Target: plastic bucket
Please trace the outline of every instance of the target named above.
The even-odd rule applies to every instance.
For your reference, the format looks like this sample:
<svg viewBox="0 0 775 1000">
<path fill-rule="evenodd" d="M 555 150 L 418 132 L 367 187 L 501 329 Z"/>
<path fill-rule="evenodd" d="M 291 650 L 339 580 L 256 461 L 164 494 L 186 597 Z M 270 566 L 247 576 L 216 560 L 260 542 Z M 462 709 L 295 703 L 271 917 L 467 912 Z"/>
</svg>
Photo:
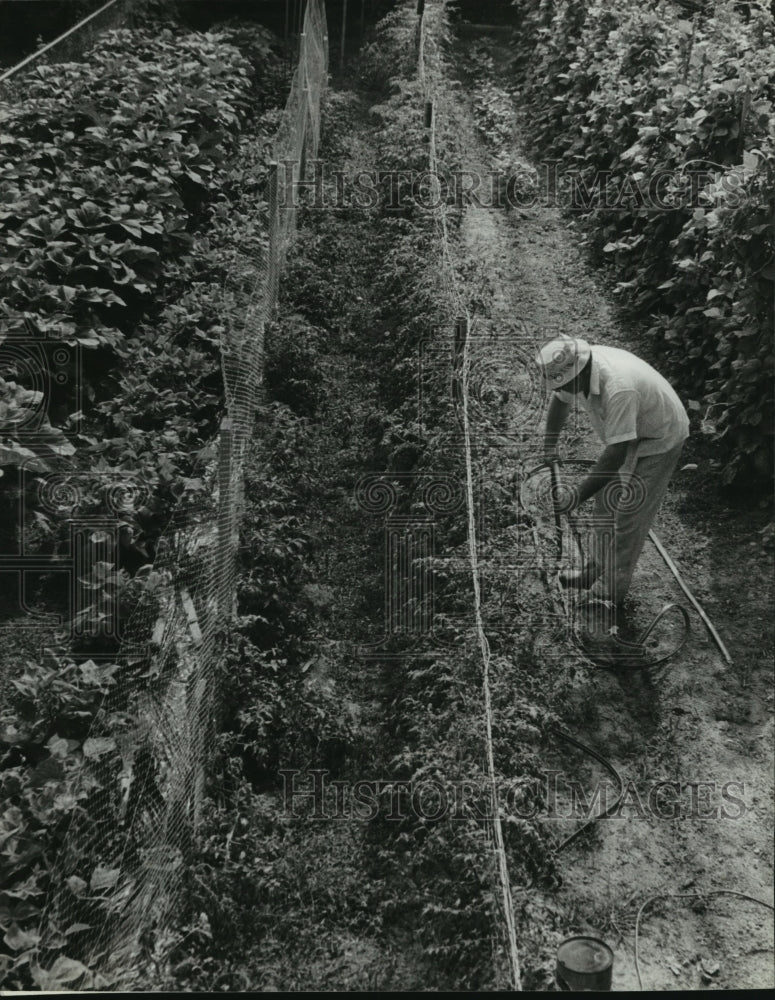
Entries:
<svg viewBox="0 0 775 1000">
<path fill-rule="evenodd" d="M 612 979 L 613 951 L 603 940 L 589 936 L 575 936 L 565 939 L 560 945 L 557 952 L 556 979 L 561 990 L 580 991 L 578 990 L 610 991 Z"/>
</svg>

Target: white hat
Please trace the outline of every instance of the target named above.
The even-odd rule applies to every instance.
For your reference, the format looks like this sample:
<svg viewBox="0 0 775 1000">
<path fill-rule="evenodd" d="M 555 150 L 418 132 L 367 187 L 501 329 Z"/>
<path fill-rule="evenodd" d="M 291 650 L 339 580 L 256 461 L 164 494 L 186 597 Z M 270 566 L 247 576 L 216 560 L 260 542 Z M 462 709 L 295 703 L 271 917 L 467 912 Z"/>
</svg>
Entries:
<svg viewBox="0 0 775 1000">
<path fill-rule="evenodd" d="M 591 356 L 591 347 L 585 340 L 578 338 L 573 338 L 562 335 L 547 342 L 540 348 L 535 360 L 541 369 L 546 384 L 553 389 L 557 389 L 574 379 L 585 367 Z"/>
</svg>

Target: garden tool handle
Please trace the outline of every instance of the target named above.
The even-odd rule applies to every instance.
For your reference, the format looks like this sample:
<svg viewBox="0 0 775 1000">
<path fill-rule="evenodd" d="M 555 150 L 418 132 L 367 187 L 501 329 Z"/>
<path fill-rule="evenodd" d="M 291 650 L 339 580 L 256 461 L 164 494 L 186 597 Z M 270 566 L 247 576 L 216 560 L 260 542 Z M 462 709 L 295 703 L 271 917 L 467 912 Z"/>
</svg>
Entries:
<svg viewBox="0 0 775 1000">
<path fill-rule="evenodd" d="M 563 555 L 563 530 L 561 522 L 561 515 L 557 508 L 557 500 L 561 483 L 559 467 L 559 462 L 556 458 L 549 463 L 552 484 L 554 515 L 558 544 L 558 557 L 561 562 Z M 574 512 L 568 511 L 566 516 L 581 568 L 585 566 L 586 561 L 579 534 L 577 520 Z"/>
<path fill-rule="evenodd" d="M 558 550 L 558 560 L 562 561 L 563 547 L 563 531 L 561 521 L 561 515 L 558 508 L 560 481 L 559 463 L 557 459 L 553 459 L 549 465 L 551 478 L 553 508 Z"/>
</svg>

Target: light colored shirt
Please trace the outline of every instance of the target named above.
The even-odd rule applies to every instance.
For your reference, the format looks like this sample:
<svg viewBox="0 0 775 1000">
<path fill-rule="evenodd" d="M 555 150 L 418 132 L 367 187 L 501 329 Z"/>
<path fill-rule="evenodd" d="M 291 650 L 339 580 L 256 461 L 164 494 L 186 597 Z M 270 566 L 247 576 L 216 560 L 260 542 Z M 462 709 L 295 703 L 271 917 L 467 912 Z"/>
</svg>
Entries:
<svg viewBox="0 0 775 1000">
<path fill-rule="evenodd" d="M 627 351 L 609 346 L 593 345 L 592 354 L 589 395 L 577 394 L 596 432 L 606 446 L 621 442 L 632 442 L 625 465 L 629 465 L 641 457 L 667 452 L 685 440 L 689 433 L 689 420 L 681 401 L 672 386 L 646 362 Z M 564 403 L 573 404 L 576 395 L 558 390 L 557 395 Z"/>
</svg>

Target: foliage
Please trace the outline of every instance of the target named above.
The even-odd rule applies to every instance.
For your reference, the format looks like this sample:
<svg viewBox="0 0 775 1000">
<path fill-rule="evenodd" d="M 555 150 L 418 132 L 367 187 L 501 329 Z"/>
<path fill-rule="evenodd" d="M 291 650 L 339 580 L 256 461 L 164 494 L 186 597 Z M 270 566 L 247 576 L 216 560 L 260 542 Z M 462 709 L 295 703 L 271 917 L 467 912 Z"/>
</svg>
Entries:
<svg viewBox="0 0 775 1000">
<path fill-rule="evenodd" d="M 61 429 L 52 427 L 47 415 L 41 412 L 44 394 L 41 390 L 30 389 L 0 377 L 0 415 L 5 433 L 0 449 L 0 466 L 22 465 L 35 471 L 48 471 L 51 467 L 49 463 L 58 456 L 68 456 L 76 451 Z M 35 425 L 34 437 L 23 432 L 31 422 Z"/>
<path fill-rule="evenodd" d="M 0 464 L 26 468 L 28 493 L 20 498 L 8 474 L 5 500 L 26 503 L 36 516 L 25 525 L 27 547 L 55 548 L 68 541 L 70 518 L 111 512 L 106 485 L 126 475 L 134 496 L 119 516 L 125 570 L 101 561 L 87 567 L 80 584 L 96 596 L 120 593 L 122 617 L 143 605 L 153 621 L 157 576 L 149 565 L 167 514 L 178 502 L 203 504 L 206 485 L 194 469 L 205 462 L 223 405 L 220 348 L 225 316 L 223 284 L 244 246 L 265 246 L 261 196 L 272 111 L 265 111 L 282 77 L 266 31 L 244 27 L 206 35 L 145 28 L 103 34 L 90 63 L 43 66 L 30 78 L 28 101 L 2 105 L 6 158 L 0 170 L 4 202 L 0 230 L 5 262 L 0 272 L 4 349 L 9 362 L 0 381 Z M 128 668 L 109 663 L 116 641 L 95 638 L 95 661 L 53 650 L 36 662 L 19 663 L 0 725 L 0 780 L 3 790 L 0 926 L 5 936 L 0 968 L 16 988 L 99 987 L 83 964 L 84 931 L 109 919 L 110 872 L 88 845 L 99 842 L 112 858 L 126 830 L 121 824 L 126 760 L 134 761 L 136 788 L 144 784 L 136 746 L 146 722 L 114 695 Z M 65 892 L 60 853 L 67 836 L 70 904 L 83 915 L 69 927 L 49 920 L 43 941 L 36 936 L 44 900 Z M 42 970 L 35 963 L 39 949 L 61 952 L 53 968 Z M 69 484 L 50 508 L 40 499 L 60 481 Z M 64 387 L 55 376 L 67 349 Z"/>
<path fill-rule="evenodd" d="M 466 628 L 450 634 L 451 646 L 445 654 L 373 665 L 380 723 L 375 733 L 360 732 L 315 633 L 321 600 L 313 573 L 318 543 L 309 528 L 332 468 L 318 465 L 323 430 L 305 416 L 311 373 L 320 369 L 324 349 L 342 353 L 366 368 L 375 394 L 353 436 L 361 440 L 358 466 L 397 472 L 398 511 L 422 510 L 422 485 L 428 475 L 462 476 L 459 436 L 449 404 L 446 365 L 436 365 L 420 376 L 418 361 L 422 344 L 437 347 L 454 320 L 441 273 L 434 217 L 407 199 L 399 213 L 385 212 L 385 204 L 336 215 L 309 211 L 291 267 L 284 314 L 269 338 L 268 381 L 290 403 L 262 408 L 247 480 L 238 632 L 233 639 L 223 681 L 227 714 L 221 746 L 223 777 L 216 780 L 205 842 L 193 866 L 184 927 L 172 951 L 169 975 L 173 986 L 246 988 L 244 970 L 258 964 L 263 982 L 275 984 L 280 956 L 303 943 L 304 961 L 331 933 L 400 941 L 410 927 L 423 956 L 424 983 L 487 988 L 492 983 L 491 936 L 501 917 L 486 822 L 477 814 L 431 822 L 409 811 L 402 822 L 388 821 L 389 802 L 350 838 L 311 821 L 292 825 L 277 800 L 278 767 L 323 767 L 340 776 L 390 775 L 397 783 L 439 781 L 449 795 L 464 781 L 473 803 L 487 807 L 488 781 L 479 766 L 483 738 L 478 657 L 466 650 Z M 416 88 L 400 79 L 395 93 L 374 110 L 375 158 L 386 170 L 422 169 L 427 163 Z M 459 509 L 437 519 L 440 614 L 465 615 L 470 609 L 470 576 L 442 570 L 465 543 L 464 518 Z M 533 747 L 520 749 L 526 733 L 536 736 L 536 719 L 504 682 L 499 750 L 502 772 L 527 778 L 535 768 Z M 507 834 L 514 872 L 543 870 L 544 849 L 534 830 L 515 825 Z M 454 121 L 446 112 L 439 117 L 439 144 L 451 165 L 459 155 Z M 372 289 L 362 303 L 352 293 L 356 276 Z M 299 388 L 285 381 L 301 374 L 301 408 L 289 398 Z M 260 958 L 239 961 L 260 941 Z M 419 388 L 424 394 L 422 423 L 416 418 Z M 284 987 L 300 975 L 284 967 Z M 332 357 L 325 384 L 335 377 L 337 359 Z M 305 866 L 304 841 L 317 860 Z"/>
<path fill-rule="evenodd" d="M 344 941 L 357 920 L 357 934 L 375 933 L 376 886 L 360 874 L 356 843 L 335 835 L 340 824 L 294 819 L 277 799 L 250 786 L 237 759 L 225 760 L 204 818 L 206 833 L 197 857 L 184 876 L 186 908 L 181 928 L 175 935 L 160 977 L 161 989 L 190 990 L 254 990 L 258 981 L 266 989 L 303 990 L 316 980 L 316 960 L 328 961 L 328 985 L 337 968 L 332 959 L 333 941 Z M 331 941 L 321 940 L 320 925 L 335 928 Z"/>
<path fill-rule="evenodd" d="M 496 889 L 497 879 L 484 816 L 491 815 L 488 778 L 480 766 L 484 736 L 480 699 L 481 667 L 478 651 L 467 648 L 468 629 L 459 623 L 471 613 L 470 574 L 448 570 L 449 563 L 465 556 L 465 514 L 459 509 L 435 517 L 437 558 L 433 561 L 435 610 L 440 621 L 449 621 L 446 651 L 430 650 L 418 659 L 407 653 L 384 666 L 390 675 L 381 767 L 396 784 L 384 794 L 404 796 L 404 818 L 399 822 L 387 820 L 390 809 L 386 802 L 368 832 L 373 869 L 382 882 L 378 915 L 385 931 L 411 923 L 428 959 L 428 976 L 440 987 L 491 989 L 499 974 L 489 959 L 493 930 L 502 920 Z M 384 195 L 378 212 L 381 265 L 373 278 L 375 309 L 361 345 L 374 360 L 380 397 L 363 428 L 373 448 L 372 466 L 395 474 L 398 512 L 423 510 L 423 484 L 442 475 L 459 484 L 465 476 L 459 430 L 449 399 L 448 341 L 455 319 L 433 214 L 422 206 L 409 188 L 399 189 L 398 212 L 386 212 Z M 421 91 L 411 78 L 394 78 L 390 96 L 371 111 L 378 116 L 375 156 L 381 167 L 395 172 L 427 169 L 428 151 L 420 125 Z M 529 702 L 514 707 L 512 690 L 504 683 L 499 745 L 501 772 L 528 783 L 538 767 L 538 757 L 524 739 L 526 730 L 539 737 L 541 716 Z M 545 848 L 534 827 L 523 821 L 507 831 L 510 868 L 517 881 L 544 870 Z M 437 156 L 450 171 L 461 168 L 462 154 L 454 99 L 439 99 L 435 117 Z M 411 807 L 411 792 L 400 792 L 402 781 L 414 787 L 434 786 L 445 803 L 454 801 L 457 788 L 466 788 L 469 811 L 464 815 L 427 818 Z M 427 43 L 440 94 L 451 87 L 443 51 L 447 27 L 440 5 L 429 6 L 440 21 L 430 26 Z M 461 213 L 450 200 L 446 209 L 448 229 L 454 237 Z M 387 22 L 389 46 L 400 10 Z M 445 359 L 441 365 L 420 361 L 438 355 Z"/>
<path fill-rule="evenodd" d="M 124 510 L 121 536 L 123 563 L 132 571 L 151 557 L 165 513 L 182 495 L 197 488 L 194 468 L 215 431 L 222 406 L 220 343 L 224 330 L 223 283 L 242 253 L 264 250 L 266 239 L 261 217 L 269 131 L 275 126 L 266 104 L 278 94 L 282 68 L 265 29 L 237 26 L 203 36 L 168 27 L 104 33 L 89 62 L 40 67 L 30 79 L 28 100 L 2 107 L 8 158 L 1 170 L 5 207 L 0 219 L 0 239 L 7 253 L 0 280 L 5 296 L 1 309 L 9 370 L 0 388 L 1 465 L 18 465 L 39 476 L 42 488 L 50 468 L 77 472 L 80 514 L 104 514 L 104 482 L 108 474 L 132 478 L 144 500 Z M 24 503 L 41 539 L 62 544 L 68 532 L 67 520 L 34 506 L 39 491 L 28 489 L 22 498 L 13 491 L 14 477 L 4 477 L 5 505 Z M 22 420 L 35 402 L 34 422 Z M 9 527 L 19 520 L 18 511 L 5 519 Z"/>
<path fill-rule="evenodd" d="M 279 328 L 271 330 L 267 375 L 278 400 L 261 408 L 245 484 L 237 622 L 220 679 L 223 710 L 218 758 L 196 848 L 186 868 L 182 929 L 154 943 L 170 960 L 158 977 L 176 988 L 254 989 L 240 971 L 258 936 L 269 967 L 279 952 L 313 952 L 321 924 L 340 937 L 352 928 L 383 941 L 397 925 L 412 928 L 427 964 L 428 980 L 445 987 L 501 985 L 492 958 L 493 930 L 500 920 L 492 851 L 487 839 L 488 781 L 480 765 L 483 738 L 480 657 L 470 643 L 471 582 L 465 559 L 465 516 L 458 509 L 438 518 L 439 611 L 450 643 L 444 651 L 385 663 L 375 695 L 384 713 L 374 734 L 358 731 L 357 716 L 335 679 L 336 663 L 321 651 L 318 619 L 332 601 L 314 575 L 316 503 L 332 486 L 321 451 L 324 432 L 313 420 L 322 410 L 323 331 L 366 367 L 378 391 L 375 406 L 358 432 L 371 443 L 359 465 L 417 475 L 399 480 L 399 509 L 406 513 L 423 509 L 422 483 L 432 474 L 463 478 L 460 438 L 450 401 L 446 365 L 420 370 L 421 347 L 445 348 L 454 317 L 441 267 L 434 218 L 407 199 L 395 215 L 378 206 L 359 220 L 374 283 L 371 301 L 353 306 L 331 294 L 327 275 L 307 275 Z M 229 150 L 238 165 L 217 164 L 195 207 L 185 202 L 192 189 L 173 181 L 193 239 L 187 252 L 165 251 L 164 268 L 151 280 L 162 299 L 158 309 L 119 314 L 117 343 L 99 346 L 130 370 L 107 386 L 95 385 L 91 449 L 109 465 L 124 462 L 157 486 L 157 496 L 204 490 L 188 463 L 212 430 L 219 411 L 217 350 L 226 321 L 212 295 L 239 257 L 227 233 L 233 220 L 246 240 L 261 248 L 263 236 L 239 192 L 262 193 L 263 151 L 251 162 L 236 129 Z M 12 849 L 5 902 L 40 898 L 61 874 L 46 858 L 27 886 L 26 836 L 58 846 L 64 830 L 61 813 L 76 796 L 77 822 L 120 814 L 118 733 L 132 732 L 139 720 L 106 711 L 100 695 L 111 692 L 116 669 L 59 657 L 24 672 L 7 723 L 9 796 L 22 815 L 10 815 Z M 278 766 L 308 767 L 311 760 L 345 776 L 349 766 L 362 776 L 364 760 L 399 782 L 437 782 L 450 796 L 461 781 L 469 788 L 471 813 L 441 822 L 411 811 L 399 824 L 380 818 L 368 827 L 369 878 L 363 878 L 362 840 L 306 823 L 292 827 L 277 798 Z M 498 782 L 521 781 L 529 801 L 544 713 L 536 709 L 530 661 L 516 674 L 504 640 L 494 685 Z M 376 157 L 393 169 L 426 165 L 417 86 L 406 77 L 378 110 Z M 74 873 L 66 884 L 90 920 L 104 920 L 103 900 L 117 875 L 75 837 Z M 519 820 L 506 824 L 510 870 L 519 883 L 545 870 L 545 847 L 534 825 Z M 38 912 L 16 908 L 9 916 L 6 944 L 22 960 L 11 981 L 24 986 Z M 75 944 L 38 985 L 96 986 L 80 962 L 77 924 L 61 929 Z M 450 166 L 459 161 L 454 117 L 447 106 L 439 116 L 438 149 Z M 38 772 L 55 804 L 44 831 L 32 821 L 41 807 L 23 784 Z M 74 777 L 83 758 L 97 757 L 99 786 L 81 790 Z M 440 53 L 446 28 L 443 5 L 432 5 L 439 31 L 430 37 L 431 52 Z M 158 510 L 150 498 L 138 514 L 138 526 L 149 531 Z M 308 985 L 297 970 L 284 978 L 268 974 L 269 986 Z M 98 705 L 103 707 L 99 742 L 86 738 Z M 113 568 L 102 566 L 94 586 L 115 586 Z M 525 697 L 514 698 L 515 678 L 524 683 Z M 311 304 L 302 301 L 306 287 L 318 289 Z M 416 5 L 402 7 L 407 24 Z"/>
<path fill-rule="evenodd" d="M 412 78 L 415 73 L 418 39 L 418 22 L 415 9 L 411 4 L 401 3 L 380 20 L 374 30 L 374 39 L 367 44 L 362 51 L 359 66 L 360 81 L 364 87 L 379 92 L 387 92 L 400 79 Z"/>
<path fill-rule="evenodd" d="M 318 408 L 323 378 L 320 368 L 320 357 L 324 344 L 320 331 L 310 326 L 300 315 L 290 315 L 283 323 L 269 326 L 266 332 L 267 349 L 264 375 L 266 387 L 273 399 L 289 406 L 296 414 L 313 418 Z"/>
<path fill-rule="evenodd" d="M 253 98 L 256 74 L 243 54 L 225 39 L 232 36 L 258 64 L 276 67 L 264 31 L 245 28 L 207 35 L 179 34 L 167 28 L 156 34 L 148 29 L 103 34 L 90 62 L 40 67 L 31 79 L 27 101 L 3 107 L 5 159 L 0 184 L 6 199 L 0 233 L 6 260 L 1 275 L 3 336 L 9 338 L 10 372 L 21 386 L 30 376 L 28 354 L 34 350 L 44 369 L 44 408 L 66 419 L 80 395 L 85 412 L 77 416 L 83 435 L 69 433 L 62 449 L 83 451 L 81 464 L 108 463 L 114 468 L 133 469 L 152 484 L 189 470 L 197 450 L 212 436 L 220 392 L 216 295 L 230 259 L 197 234 L 205 228 L 224 231 L 235 175 L 240 177 L 240 135 L 262 107 Z M 56 352 L 69 348 L 70 366 L 63 390 L 55 379 Z M 17 441 L 4 449 L 4 464 L 25 462 L 29 456 Z M 54 437 L 35 431 L 28 446 L 45 452 Z M 201 394 L 180 391 L 193 383 L 203 385 Z M 2 432 L 9 435 L 13 420 L 3 421 Z M 148 432 L 163 427 L 166 441 Z M 128 359 L 133 362 L 126 385 Z"/>
<path fill-rule="evenodd" d="M 196 212 L 216 185 L 246 110 L 247 65 L 238 51 L 213 37 L 174 37 L 168 29 L 159 37 L 121 31 L 105 34 L 90 63 L 40 67 L 30 83 L 26 102 L 3 109 L 4 143 L 8 155 L 0 182 L 7 200 L 3 217 L 3 249 L 7 258 L 2 277 L 8 334 L 54 336 L 90 347 L 115 347 L 131 325 L 160 278 L 163 257 L 175 257 L 192 244 L 188 229 Z"/>
<path fill-rule="evenodd" d="M 352 856 L 340 857 L 342 851 L 356 852 L 322 824 L 295 822 L 281 796 L 280 768 L 307 770 L 312 762 L 336 775 L 347 757 L 356 756 L 359 738 L 355 721 L 341 690 L 328 675 L 334 666 L 317 648 L 317 620 L 332 598 L 316 580 L 314 565 L 320 543 L 310 530 L 310 507 L 328 487 L 329 470 L 316 457 L 326 431 L 278 401 L 261 408 L 245 479 L 246 510 L 241 526 L 241 559 L 236 625 L 229 638 L 219 684 L 221 710 L 216 755 L 200 837 L 185 878 L 184 911 L 166 949 L 159 979 L 175 988 L 253 989 L 256 976 L 271 977 L 273 964 L 292 952 L 296 963 L 301 939 L 314 952 L 320 922 L 345 930 L 355 920 L 366 924 L 373 891 L 360 880 Z M 313 330 L 305 354 L 312 365 L 323 340 Z M 300 317 L 292 315 L 276 329 L 309 331 Z M 286 988 L 304 975 L 287 969 L 275 984 Z M 292 904 L 301 895 L 303 906 Z"/>
<path fill-rule="evenodd" d="M 57 973 L 44 983 L 36 963 L 39 948 L 62 947 L 72 955 L 78 952 L 80 936 L 90 925 L 78 920 L 59 930 L 61 941 L 54 941 L 49 931 L 42 941 L 38 932 L 46 899 L 63 874 L 57 868 L 58 855 L 71 829 L 74 815 L 87 816 L 94 811 L 106 788 L 116 785 L 116 741 L 113 737 L 89 738 L 90 726 L 107 693 L 117 685 L 117 665 L 88 661 L 78 663 L 48 651 L 39 663 L 28 662 L 22 674 L 12 681 L 14 691 L 0 721 L 0 782 L 3 804 L 0 867 L 3 889 L 0 895 L 0 923 L 7 951 L 0 958 L 9 984 L 15 988 L 28 988 L 35 981 L 44 989 L 75 980 L 91 986 L 89 971 L 73 958 L 63 958 Z M 87 853 L 72 859 L 68 874 L 75 894 L 92 888 L 91 906 L 103 904 L 100 859 Z M 117 734 L 127 723 L 126 716 L 115 716 L 112 721 Z"/>
<path fill-rule="evenodd" d="M 741 21 L 732 1 L 717 2 L 711 15 L 685 20 L 672 3 L 660 2 L 646 6 L 627 0 L 605 3 L 533 0 L 520 6 L 518 70 L 540 151 L 560 160 L 570 207 L 585 214 L 596 246 L 612 260 L 620 278 L 618 288 L 640 315 L 650 315 L 654 345 L 682 390 L 709 414 L 702 428 L 724 443 L 724 480 L 772 471 L 772 331 L 775 272 L 771 216 L 775 153 L 771 133 L 774 30 L 772 16 L 763 7 L 752 8 L 748 22 Z"/>
</svg>

